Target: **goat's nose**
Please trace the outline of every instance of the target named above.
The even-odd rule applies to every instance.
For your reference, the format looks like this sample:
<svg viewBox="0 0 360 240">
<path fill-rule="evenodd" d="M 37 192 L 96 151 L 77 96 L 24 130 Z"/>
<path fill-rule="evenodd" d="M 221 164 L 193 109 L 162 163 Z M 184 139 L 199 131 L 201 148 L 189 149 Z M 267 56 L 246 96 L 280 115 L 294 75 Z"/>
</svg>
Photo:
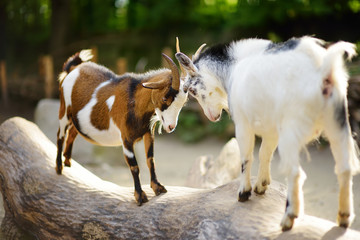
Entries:
<svg viewBox="0 0 360 240">
<path fill-rule="evenodd" d="M 174 125 L 169 125 L 169 130 L 171 131 L 176 127 Z"/>
</svg>

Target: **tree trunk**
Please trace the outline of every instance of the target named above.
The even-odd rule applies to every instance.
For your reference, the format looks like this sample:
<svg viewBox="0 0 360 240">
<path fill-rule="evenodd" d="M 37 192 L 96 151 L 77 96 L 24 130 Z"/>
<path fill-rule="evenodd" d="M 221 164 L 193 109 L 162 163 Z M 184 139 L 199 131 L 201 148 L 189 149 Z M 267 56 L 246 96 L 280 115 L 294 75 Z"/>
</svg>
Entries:
<svg viewBox="0 0 360 240">
<path fill-rule="evenodd" d="M 133 188 L 123 187 L 102 180 L 85 169 L 74 161 L 71 168 L 65 168 L 62 175 L 57 175 L 55 169 L 56 148 L 34 124 L 21 118 L 13 118 L 0 125 L 0 184 L 4 202 L 5 217 L 1 226 L 3 233 L 7 239 L 23 239 L 24 231 L 38 239 L 196 239 L 318 239 L 322 238 L 327 239 L 360 239 L 360 232 L 336 227 L 335 223 L 309 216 L 304 216 L 295 222 L 293 230 L 282 233 L 279 225 L 285 206 L 285 187 L 279 183 L 273 182 L 265 195 L 254 197 L 246 203 L 237 202 L 238 180 L 214 189 L 199 189 L 180 187 L 167 187 L 168 193 L 155 197 L 149 186 L 143 186 L 150 201 L 139 208 L 136 204 L 133 194 Z"/>
<path fill-rule="evenodd" d="M 50 42 L 49 46 L 50 50 L 49 52 L 54 58 L 62 51 L 65 45 L 69 27 L 69 18 L 71 14 L 70 11 L 70 0 L 51 0 L 51 9 L 52 13 L 51 18 L 51 31 Z"/>
</svg>

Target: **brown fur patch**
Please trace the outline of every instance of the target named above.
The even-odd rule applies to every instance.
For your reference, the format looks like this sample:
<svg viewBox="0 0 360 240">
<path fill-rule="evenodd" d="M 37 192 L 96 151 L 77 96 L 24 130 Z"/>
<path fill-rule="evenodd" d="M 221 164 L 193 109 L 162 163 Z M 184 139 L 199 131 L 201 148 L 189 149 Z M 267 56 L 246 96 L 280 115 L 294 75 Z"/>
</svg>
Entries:
<svg viewBox="0 0 360 240">
<path fill-rule="evenodd" d="M 148 105 L 146 109 L 146 112 L 151 111 L 155 108 L 157 108 L 161 109 L 162 104 L 166 104 L 169 105 L 172 103 L 173 99 L 162 99 L 169 90 L 171 86 L 172 75 L 170 69 L 169 71 L 165 71 L 149 79 L 147 82 L 167 82 L 167 84 L 164 84 L 163 88 L 150 90 L 144 89 L 140 90 L 140 92 L 138 88 L 135 96 L 137 100 L 138 98 L 140 101 L 136 103 L 136 111 L 140 110 L 138 109 L 143 109 L 145 105 Z M 155 106 L 150 106 L 148 102 L 149 101 L 148 97 L 139 97 L 144 95 L 143 94 L 147 94 L 151 95 L 151 99 L 150 99 L 154 105 Z"/>
<path fill-rule="evenodd" d="M 67 117 L 68 119 L 72 119 L 72 107 L 70 106 L 68 106 L 66 110 Z"/>
<path fill-rule="evenodd" d="M 104 102 L 98 102 L 93 108 L 90 117 L 91 118 L 90 120 L 92 125 L 96 128 L 100 130 L 104 130 L 109 129 L 110 122 L 109 111 L 105 102 L 105 105 Z"/>
<path fill-rule="evenodd" d="M 128 108 L 127 104 L 129 100 L 128 99 L 128 94 L 127 90 L 128 82 L 130 81 L 130 77 L 129 79 L 125 79 L 114 87 L 113 86 L 114 90 L 113 90 L 116 95 L 116 97 L 112 107 L 112 110 L 110 112 L 110 116 L 113 120 L 117 127 L 120 129 L 122 136 L 128 136 L 128 131 L 133 131 L 133 129 L 127 129 L 126 124 L 126 117 L 123 116 L 128 112 Z"/>
<path fill-rule="evenodd" d="M 59 115 L 59 119 L 62 119 L 64 117 L 65 113 L 65 102 L 63 94 L 63 90 L 61 86 L 59 90 L 60 92 L 60 102 Z"/>
<path fill-rule="evenodd" d="M 115 95 L 114 90 L 115 85 L 110 83 L 102 88 L 97 92 L 97 102 L 95 106 L 94 106 L 90 117 L 92 125 L 94 125 L 97 129 L 102 130 L 108 129 L 110 124 L 110 110 L 106 102 L 111 96 Z"/>
<path fill-rule="evenodd" d="M 84 107 L 90 100 L 97 86 L 108 79 L 95 69 L 84 64 L 80 68 L 80 75 L 74 84 L 72 93 L 71 97 L 72 105 L 72 110 L 73 116 L 76 116 L 79 111 L 84 108 Z"/>
</svg>

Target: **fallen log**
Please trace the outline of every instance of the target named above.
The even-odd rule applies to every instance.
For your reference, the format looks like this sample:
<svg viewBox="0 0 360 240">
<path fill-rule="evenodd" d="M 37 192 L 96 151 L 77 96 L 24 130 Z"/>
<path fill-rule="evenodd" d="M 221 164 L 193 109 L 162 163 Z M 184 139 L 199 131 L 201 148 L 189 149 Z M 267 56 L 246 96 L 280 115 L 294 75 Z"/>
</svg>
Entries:
<svg viewBox="0 0 360 240">
<path fill-rule="evenodd" d="M 360 239 L 360 232 L 354 230 L 337 227 L 335 223 L 307 215 L 296 220 L 293 230 L 282 233 L 279 225 L 285 205 L 285 186 L 273 181 L 265 195 L 253 197 L 247 202 L 239 203 L 236 195 L 239 182 L 234 181 L 213 189 L 201 189 L 167 186 L 168 192 L 156 197 L 149 186 L 143 186 L 150 201 L 139 208 L 134 200 L 133 188 L 123 187 L 101 180 L 74 161 L 71 168 L 65 168 L 62 175 L 57 175 L 55 169 L 56 148 L 34 124 L 21 118 L 12 118 L 0 125 L 0 185 L 4 203 L 5 215 L 1 227 L 5 239 L 24 239 L 26 234 L 38 239 L 194 239 L 336 239 Z"/>
</svg>

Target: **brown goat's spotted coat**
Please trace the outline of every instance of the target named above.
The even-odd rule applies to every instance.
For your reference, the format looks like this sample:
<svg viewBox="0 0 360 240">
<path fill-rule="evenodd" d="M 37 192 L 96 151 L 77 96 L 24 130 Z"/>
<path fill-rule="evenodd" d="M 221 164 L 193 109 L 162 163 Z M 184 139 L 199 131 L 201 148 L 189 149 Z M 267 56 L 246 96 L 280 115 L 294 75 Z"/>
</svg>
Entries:
<svg viewBox="0 0 360 240">
<path fill-rule="evenodd" d="M 135 187 L 135 198 L 139 205 L 148 200 L 141 188 L 139 177 L 139 170 L 133 149 L 133 144 L 143 138 L 147 157 L 147 162 L 151 175 L 151 186 L 157 195 L 167 190 L 157 181 L 153 158 L 153 145 L 154 137 L 151 127 L 151 119 L 156 115 L 160 120 L 167 132 L 171 132 L 175 128 L 178 115 L 187 98 L 187 94 L 183 91 L 177 67 L 169 57 L 164 56 L 170 65 L 170 69 L 162 69 L 142 74 L 127 73 L 119 76 L 102 66 L 91 62 L 86 62 L 83 51 L 70 58 L 64 65 L 64 73 L 60 79 L 60 104 L 59 115 L 60 125 L 58 133 L 58 144 L 57 171 L 60 175 L 62 171 L 62 161 L 61 156 L 63 144 L 66 138 L 64 155 L 65 159 L 65 166 L 71 166 L 70 162 L 72 145 L 78 133 L 92 143 L 107 146 L 116 146 L 123 145 L 124 155 L 133 175 Z"/>
</svg>

